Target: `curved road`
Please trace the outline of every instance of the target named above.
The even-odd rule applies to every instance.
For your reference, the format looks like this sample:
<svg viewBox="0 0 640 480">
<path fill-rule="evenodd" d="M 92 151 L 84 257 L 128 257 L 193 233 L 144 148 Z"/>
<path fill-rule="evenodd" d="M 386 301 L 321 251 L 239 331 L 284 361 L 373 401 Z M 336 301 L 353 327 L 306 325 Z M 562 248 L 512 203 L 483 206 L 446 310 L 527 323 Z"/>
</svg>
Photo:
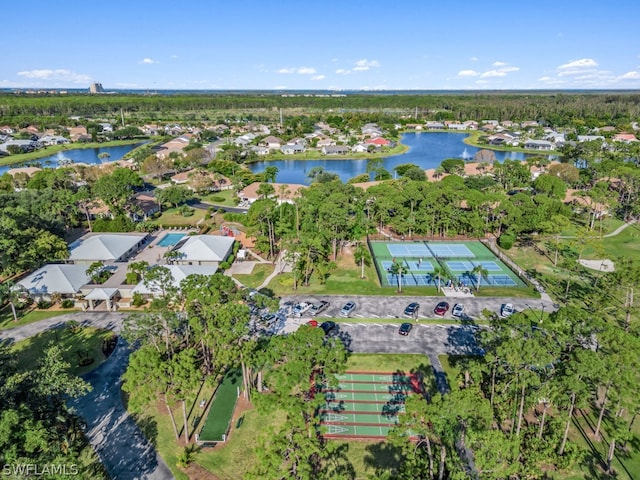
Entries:
<svg viewBox="0 0 640 480">
<path fill-rule="evenodd" d="M 170 470 L 124 408 L 121 397 L 121 377 L 126 369 L 130 351 L 121 339 L 117 347 L 108 360 L 83 377 L 93 386 L 92 391 L 86 395 L 69 403 L 86 421 L 88 438 L 112 479 L 117 480 L 171 480 L 175 478 Z M 0 331 L 0 341 L 17 342 L 49 329 L 62 327 L 69 320 L 78 321 L 81 325 L 110 329 L 116 332 L 120 332 L 125 315 L 118 313 L 72 313 L 30 324 Z"/>
</svg>

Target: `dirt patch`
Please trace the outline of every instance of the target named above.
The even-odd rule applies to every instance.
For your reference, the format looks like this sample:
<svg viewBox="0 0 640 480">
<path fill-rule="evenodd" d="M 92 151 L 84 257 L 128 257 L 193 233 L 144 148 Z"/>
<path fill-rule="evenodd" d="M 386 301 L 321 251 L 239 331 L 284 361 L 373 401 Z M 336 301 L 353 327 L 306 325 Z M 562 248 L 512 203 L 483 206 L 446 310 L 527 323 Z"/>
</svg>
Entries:
<svg viewBox="0 0 640 480">
<path fill-rule="evenodd" d="M 615 267 L 613 262 L 607 258 L 602 260 L 579 260 L 579 263 L 585 267 L 591 269 L 603 272 L 611 272 L 615 271 Z"/>
<path fill-rule="evenodd" d="M 221 480 L 217 476 L 195 463 L 191 463 L 186 469 L 182 469 L 187 476 L 188 476 L 190 480 Z"/>
</svg>

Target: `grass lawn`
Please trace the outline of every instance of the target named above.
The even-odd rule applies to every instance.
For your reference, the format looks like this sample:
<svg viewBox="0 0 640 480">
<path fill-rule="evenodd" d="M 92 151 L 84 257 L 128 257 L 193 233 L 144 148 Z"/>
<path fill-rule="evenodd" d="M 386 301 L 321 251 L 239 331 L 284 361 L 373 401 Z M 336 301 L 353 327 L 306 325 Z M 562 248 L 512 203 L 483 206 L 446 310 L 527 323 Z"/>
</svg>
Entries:
<svg viewBox="0 0 640 480">
<path fill-rule="evenodd" d="M 171 208 L 163 211 L 160 217 L 154 220 L 154 223 L 163 226 L 195 226 L 199 221 L 203 219 L 207 212 L 201 209 L 194 209 L 194 215 L 185 217 L 180 213 L 177 208 Z"/>
<path fill-rule="evenodd" d="M 73 309 L 63 310 L 41 310 L 17 311 L 18 321 L 14 323 L 13 315 L 10 306 L 7 305 L 4 309 L 0 310 L 0 330 L 11 328 L 58 316 L 77 312 L 78 311 Z"/>
<path fill-rule="evenodd" d="M 233 189 L 229 190 L 224 190 L 217 192 L 212 193 L 202 197 L 202 201 L 206 203 L 210 203 L 213 205 L 237 206 L 238 202 L 238 197 L 235 193 Z"/>
<path fill-rule="evenodd" d="M 90 327 L 82 327 L 74 334 L 71 328 L 65 327 L 64 328 L 48 330 L 23 341 L 17 343 L 10 348 L 16 353 L 19 367 L 27 369 L 33 368 L 42 356 L 44 351 L 51 342 L 61 346 L 64 360 L 71 364 L 70 372 L 76 375 L 80 375 L 97 367 L 105 358 L 102 349 L 103 340 L 112 335 L 112 331 Z M 95 361 L 87 366 L 80 366 L 79 361 L 87 356 Z"/>
<path fill-rule="evenodd" d="M 236 274 L 232 276 L 239 281 L 244 285 L 249 288 L 256 288 L 261 285 L 266 278 L 272 273 L 275 268 L 273 264 L 256 264 L 253 269 L 252 274 Z"/>
</svg>

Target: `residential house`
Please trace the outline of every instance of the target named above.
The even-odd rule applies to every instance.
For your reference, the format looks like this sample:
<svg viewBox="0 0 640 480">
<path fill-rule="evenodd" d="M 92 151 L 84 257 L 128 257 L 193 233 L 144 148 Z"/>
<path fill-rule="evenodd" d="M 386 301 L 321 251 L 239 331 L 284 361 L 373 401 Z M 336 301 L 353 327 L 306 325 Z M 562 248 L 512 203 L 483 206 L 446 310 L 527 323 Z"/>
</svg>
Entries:
<svg viewBox="0 0 640 480">
<path fill-rule="evenodd" d="M 108 262 L 119 262 L 126 261 L 130 256 L 141 248 L 150 237 L 147 233 L 91 233 L 82 237 L 70 245 L 70 250 L 69 261 L 77 265 L 89 265 L 97 261 Z"/>
<path fill-rule="evenodd" d="M 434 121 L 433 121 L 426 122 L 426 126 L 425 124 L 426 129 L 431 130 L 444 129 L 445 127 L 445 125 L 443 123 Z"/>
<path fill-rule="evenodd" d="M 186 265 L 164 265 L 164 267 L 168 269 L 171 275 L 172 282 L 171 286 L 179 290 L 182 281 L 191 275 L 201 275 L 210 276 L 216 273 L 218 266 Z M 157 297 L 161 296 L 163 292 L 159 285 L 147 282 L 141 281 L 130 291 L 132 295 L 137 293 L 146 297 Z"/>
<path fill-rule="evenodd" d="M 91 139 L 91 137 L 88 133 L 86 127 L 82 126 L 72 127 L 68 128 L 69 136 L 72 142 L 78 142 L 87 141 Z"/>
<path fill-rule="evenodd" d="M 612 141 L 622 142 L 627 143 L 637 142 L 638 140 L 635 136 L 634 134 L 628 133 L 618 133 L 620 134 L 616 134 L 612 137 Z"/>
<path fill-rule="evenodd" d="M 465 125 L 462 123 L 449 123 L 446 125 L 449 130 L 454 130 L 461 131 L 466 130 L 466 125 Z"/>
<path fill-rule="evenodd" d="M 362 135 L 372 137 L 382 136 L 382 131 L 380 127 L 376 124 L 372 123 L 371 123 L 364 125 L 361 129 L 361 131 Z"/>
<path fill-rule="evenodd" d="M 336 145 L 336 141 L 334 139 L 326 137 L 327 138 L 322 138 L 318 140 L 316 144 L 317 148 L 321 149 L 326 146 L 332 146 Z"/>
<path fill-rule="evenodd" d="M 42 145 L 47 146 L 58 145 L 69 144 L 70 140 L 64 137 L 55 135 L 45 135 L 40 137 L 39 141 Z"/>
<path fill-rule="evenodd" d="M 137 222 L 141 221 L 145 221 L 160 211 L 160 206 L 152 193 L 148 192 L 142 192 L 134 195 L 132 199 L 132 204 L 135 210 L 131 214 L 132 220 Z"/>
<path fill-rule="evenodd" d="M 348 146 L 344 145 L 330 145 L 326 146 L 324 146 L 321 150 L 322 154 L 327 155 L 343 155 L 348 154 L 350 150 Z"/>
<path fill-rule="evenodd" d="M 271 150 L 279 150 L 280 148 L 285 142 L 281 139 L 277 137 L 269 135 L 261 140 L 260 139 L 259 145 L 264 146 L 270 149 Z"/>
<path fill-rule="evenodd" d="M 270 197 L 276 200 L 278 204 L 285 203 L 293 203 L 295 199 L 301 196 L 301 191 L 306 188 L 309 188 L 305 185 L 295 184 L 271 183 L 275 191 Z M 240 191 L 238 195 L 242 201 L 252 203 L 262 197 L 257 193 L 262 182 L 253 182 Z"/>
<path fill-rule="evenodd" d="M 184 134 L 165 143 L 160 146 L 156 153 L 157 156 L 162 159 L 167 158 L 173 153 L 175 153 L 181 156 L 184 155 L 184 148 L 189 145 L 193 134 Z"/>
<path fill-rule="evenodd" d="M 283 145 L 280 149 L 281 152 L 286 155 L 297 154 L 304 153 L 306 149 L 305 148 L 304 146 L 296 144 L 291 145 L 287 144 L 288 145 Z"/>
<path fill-rule="evenodd" d="M 91 281 L 87 273 L 87 265 L 53 264 L 47 264 L 25 277 L 16 284 L 23 288 L 34 299 L 50 300 L 53 293 L 59 294 L 63 297 L 69 298 L 79 294 L 82 287 Z"/>
<path fill-rule="evenodd" d="M 376 137 L 367 141 L 366 143 L 375 145 L 379 147 L 391 147 L 395 146 L 394 143 L 384 138 L 380 137 Z"/>
<path fill-rule="evenodd" d="M 187 240 L 176 245 L 175 251 L 179 252 L 180 256 L 172 263 L 178 265 L 199 265 L 215 267 L 228 259 L 232 252 L 235 241 L 234 237 L 207 235 L 194 235 L 186 237 Z"/>
<path fill-rule="evenodd" d="M 264 146 L 252 146 L 251 145 L 250 150 L 260 156 L 266 155 L 270 154 L 270 149 Z"/>
<path fill-rule="evenodd" d="M 545 140 L 526 140 L 524 144 L 524 149 L 537 150 L 541 150 L 546 151 L 555 149 L 555 145 L 549 141 Z"/>
</svg>

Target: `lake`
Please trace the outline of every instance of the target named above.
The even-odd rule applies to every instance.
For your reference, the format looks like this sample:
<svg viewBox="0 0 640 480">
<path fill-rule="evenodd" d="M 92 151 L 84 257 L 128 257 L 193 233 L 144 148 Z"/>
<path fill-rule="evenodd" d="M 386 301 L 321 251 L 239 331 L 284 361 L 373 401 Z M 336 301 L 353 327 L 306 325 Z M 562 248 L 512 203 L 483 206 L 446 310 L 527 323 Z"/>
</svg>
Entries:
<svg viewBox="0 0 640 480">
<path fill-rule="evenodd" d="M 417 165 L 426 170 L 438 167 L 443 160 L 449 158 L 457 158 L 469 160 L 481 149 L 464 144 L 464 139 L 469 135 L 464 133 L 436 132 L 415 132 L 403 134 L 401 140 L 403 144 L 409 147 L 408 151 L 402 154 L 383 158 L 383 166 L 393 175 L 393 170 L 398 164 L 411 163 Z M 310 184 L 307 174 L 313 167 L 321 167 L 328 171 L 338 174 L 343 183 L 360 174 L 366 173 L 368 159 L 347 159 L 342 157 L 325 159 L 315 160 L 284 160 L 257 162 L 248 166 L 255 173 L 260 173 L 268 166 L 274 166 L 278 168 L 277 183 Z M 506 160 L 523 160 L 530 155 L 519 152 L 494 151 L 497 161 L 502 162 Z"/>
<path fill-rule="evenodd" d="M 73 163 L 96 164 L 108 163 L 112 161 L 120 160 L 129 152 L 147 142 L 137 142 L 139 143 L 117 146 L 93 148 L 76 149 L 61 151 L 56 154 L 22 163 L 0 166 L 0 175 L 13 168 L 18 168 L 26 166 L 47 167 L 55 168 L 70 161 Z M 103 159 L 99 158 L 100 153 L 107 153 L 110 157 Z"/>
</svg>

